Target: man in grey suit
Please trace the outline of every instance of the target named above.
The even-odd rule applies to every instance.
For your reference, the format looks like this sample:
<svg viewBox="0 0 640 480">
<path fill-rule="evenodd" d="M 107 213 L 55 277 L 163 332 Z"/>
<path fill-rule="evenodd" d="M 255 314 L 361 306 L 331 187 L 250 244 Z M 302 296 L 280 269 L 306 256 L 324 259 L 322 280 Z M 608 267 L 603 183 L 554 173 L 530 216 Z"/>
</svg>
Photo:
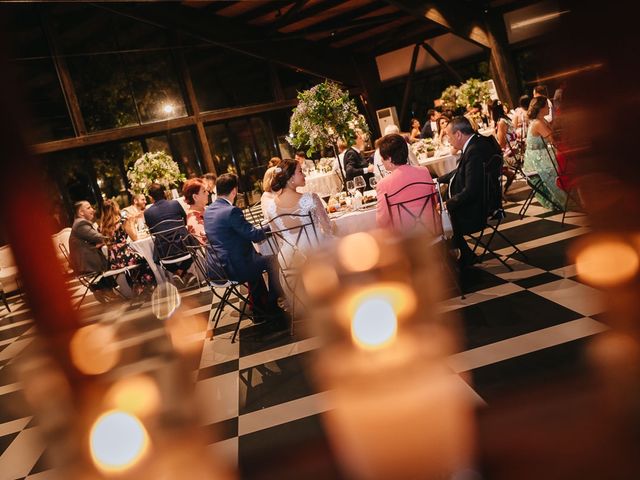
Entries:
<svg viewBox="0 0 640 480">
<path fill-rule="evenodd" d="M 108 269 L 108 262 L 100 250 L 106 239 L 95 228 L 93 224 L 95 217 L 95 210 L 88 201 L 80 201 L 74 204 L 75 217 L 69 239 L 69 250 L 71 266 L 76 274 L 96 272 L 101 272 Z M 102 279 L 91 288 L 97 300 L 103 302 L 112 298 L 117 298 L 112 289 L 115 285 L 112 279 Z"/>
</svg>

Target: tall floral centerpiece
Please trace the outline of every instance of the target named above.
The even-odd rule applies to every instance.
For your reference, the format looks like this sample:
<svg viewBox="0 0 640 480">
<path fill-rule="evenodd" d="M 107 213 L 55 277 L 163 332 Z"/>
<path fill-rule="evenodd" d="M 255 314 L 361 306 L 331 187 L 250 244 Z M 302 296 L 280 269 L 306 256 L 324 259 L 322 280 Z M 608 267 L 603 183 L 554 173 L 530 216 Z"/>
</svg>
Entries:
<svg viewBox="0 0 640 480">
<path fill-rule="evenodd" d="M 354 145 L 356 138 L 356 130 L 360 130 L 365 134 L 369 134 L 369 129 L 363 116 L 359 113 L 355 102 L 349 98 L 349 94 L 332 82 L 326 81 L 298 94 L 298 104 L 294 110 L 290 122 L 290 134 L 288 138 L 289 143 L 297 149 L 306 148 L 307 155 L 311 155 L 317 151 L 321 151 L 324 147 L 332 146 L 337 158 L 337 141 L 342 138 L 348 146 Z M 343 181 L 346 175 L 341 170 Z"/>
<path fill-rule="evenodd" d="M 440 100 L 445 109 L 454 110 L 458 108 L 465 108 L 476 103 L 487 103 L 490 99 L 490 91 L 486 82 L 475 78 L 470 78 L 459 86 L 452 85 L 446 88 L 441 95 Z"/>
<path fill-rule="evenodd" d="M 171 156 L 162 151 L 146 153 L 137 159 L 127 174 L 131 188 L 132 193 L 137 194 L 141 193 L 146 195 L 152 183 L 157 183 L 163 186 L 168 190 L 186 179 L 180 171 L 178 164 L 174 161 Z"/>
</svg>

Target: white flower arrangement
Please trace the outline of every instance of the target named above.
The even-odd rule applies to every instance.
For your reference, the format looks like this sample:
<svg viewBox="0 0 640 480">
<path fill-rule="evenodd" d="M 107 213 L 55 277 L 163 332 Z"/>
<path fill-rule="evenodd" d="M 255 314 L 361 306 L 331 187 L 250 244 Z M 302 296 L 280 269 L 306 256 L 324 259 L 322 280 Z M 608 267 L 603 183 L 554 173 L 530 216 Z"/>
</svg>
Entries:
<svg viewBox="0 0 640 480">
<path fill-rule="evenodd" d="M 435 146 L 433 143 L 433 139 L 428 138 L 426 139 L 420 139 L 410 145 L 411 150 L 416 156 L 419 162 L 425 160 L 429 157 L 429 153 L 435 151 Z"/>
<path fill-rule="evenodd" d="M 290 133 L 287 139 L 295 148 L 308 147 L 307 155 L 311 156 L 314 152 L 335 144 L 340 137 L 350 146 L 355 143 L 356 130 L 361 130 L 366 136 L 370 131 L 363 116 L 359 113 L 355 102 L 349 98 L 349 94 L 340 89 L 337 84 L 326 81 L 323 83 L 315 86 L 308 90 L 298 93 L 299 102 L 292 115 L 290 125 Z"/>
<path fill-rule="evenodd" d="M 178 164 L 173 160 L 171 156 L 161 150 L 154 152 L 149 152 L 137 159 L 127 174 L 132 193 L 137 194 L 141 193 L 147 194 L 148 190 L 152 183 L 158 183 L 168 189 L 185 180 L 185 176 L 181 173 Z"/>
<path fill-rule="evenodd" d="M 316 167 L 318 171 L 325 172 L 330 172 L 332 169 L 335 161 L 336 161 L 335 157 L 323 157 L 316 163 Z"/>
</svg>

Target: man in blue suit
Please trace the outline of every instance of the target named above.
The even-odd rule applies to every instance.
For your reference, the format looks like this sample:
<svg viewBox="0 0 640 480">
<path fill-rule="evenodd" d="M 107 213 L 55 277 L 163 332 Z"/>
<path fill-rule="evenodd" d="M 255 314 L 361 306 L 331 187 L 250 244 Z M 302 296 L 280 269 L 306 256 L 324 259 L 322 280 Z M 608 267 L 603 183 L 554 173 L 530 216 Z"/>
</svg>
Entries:
<svg viewBox="0 0 640 480">
<path fill-rule="evenodd" d="M 251 299 L 257 309 L 268 314 L 280 315 L 282 311 L 277 305 L 277 299 L 282 290 L 280 286 L 276 256 L 262 256 L 257 253 L 252 242 L 259 242 L 265 239 L 268 228 L 256 228 L 247 221 L 239 208 L 234 206 L 234 202 L 237 195 L 238 179 L 236 175 L 230 174 L 223 174 L 217 178 L 216 184 L 217 198 L 204 212 L 204 225 L 210 248 L 214 249 L 229 279 L 240 282 L 249 284 Z M 268 293 L 261 274 L 267 270 L 269 281 L 269 288 Z M 208 265 L 215 265 L 217 261 L 209 251 Z"/>
</svg>

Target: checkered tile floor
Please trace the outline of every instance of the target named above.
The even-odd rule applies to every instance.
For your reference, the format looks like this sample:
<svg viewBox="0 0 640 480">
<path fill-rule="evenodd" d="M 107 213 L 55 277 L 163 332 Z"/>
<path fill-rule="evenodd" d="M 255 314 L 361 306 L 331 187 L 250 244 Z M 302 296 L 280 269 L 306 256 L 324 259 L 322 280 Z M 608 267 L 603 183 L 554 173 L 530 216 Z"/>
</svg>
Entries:
<svg viewBox="0 0 640 480">
<path fill-rule="evenodd" d="M 508 271 L 496 259 L 489 259 L 470 270 L 461 283 L 467 298 L 453 297 L 439 306 L 445 315 L 454 311 L 462 320 L 464 329 L 463 350 L 449 358 L 449 363 L 477 404 L 491 406 L 492 400 L 508 389 L 520 388 L 564 374 L 573 375 L 583 368 L 583 348 L 588 339 L 606 328 L 598 319 L 602 309 L 599 292 L 579 281 L 565 254 L 572 241 L 589 230 L 585 216 L 571 212 L 562 227 L 560 214 L 550 213 L 534 203 L 523 220 L 517 216 L 522 198 L 506 204 L 508 217 L 500 229 L 527 254 L 527 261 L 509 260 L 515 271 Z M 202 353 L 196 375 L 196 395 L 204 399 L 203 424 L 222 440 L 209 447 L 232 465 L 238 466 L 244 478 L 256 477 L 274 455 L 282 463 L 296 460 L 286 456 L 292 445 L 313 445 L 314 452 L 325 451 L 327 460 L 332 458 L 319 414 L 331 407 L 327 392 L 317 391 L 303 367 L 319 342 L 299 328 L 295 337 L 283 336 L 265 343 L 250 324 L 241 329 L 238 343 L 230 343 L 236 316 L 226 311 L 212 341 L 202 338 Z M 20 384 L 12 368 L 12 360 L 33 340 L 35 329 L 21 300 L 14 298 L 10 315 L 3 307 L 0 314 L 0 478 L 53 478 L 36 421 L 25 409 Z M 187 294 L 190 300 L 187 314 L 206 314 L 210 311 L 211 292 L 205 289 Z M 335 476 L 335 466 L 330 461 L 306 467 L 326 478 Z M 496 243 L 498 252 L 505 255 L 511 252 L 507 246 Z M 82 310 L 89 311 L 96 305 L 90 296 Z M 76 285 L 74 294 L 78 297 L 80 289 Z"/>
</svg>

